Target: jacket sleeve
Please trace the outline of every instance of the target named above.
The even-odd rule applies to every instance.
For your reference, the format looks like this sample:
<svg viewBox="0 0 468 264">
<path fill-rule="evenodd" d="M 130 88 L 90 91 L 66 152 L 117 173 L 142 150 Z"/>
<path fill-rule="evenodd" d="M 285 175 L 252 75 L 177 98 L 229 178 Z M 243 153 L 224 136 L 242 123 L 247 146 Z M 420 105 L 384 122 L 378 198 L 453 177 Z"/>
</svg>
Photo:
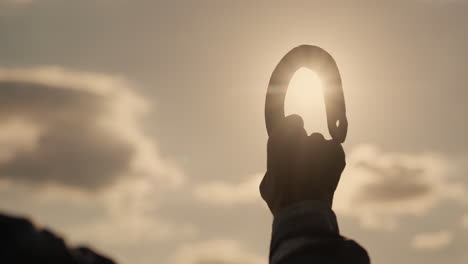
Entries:
<svg viewBox="0 0 468 264">
<path fill-rule="evenodd" d="M 273 224 L 272 236 L 269 259 L 270 264 L 276 264 L 285 263 L 289 264 L 320 263 L 322 264 L 329 263 L 369 264 L 370 262 L 367 251 L 355 242 L 342 237 L 339 233 L 336 217 L 332 210 L 325 203 L 318 201 L 304 201 L 284 209 L 275 216 Z"/>
</svg>

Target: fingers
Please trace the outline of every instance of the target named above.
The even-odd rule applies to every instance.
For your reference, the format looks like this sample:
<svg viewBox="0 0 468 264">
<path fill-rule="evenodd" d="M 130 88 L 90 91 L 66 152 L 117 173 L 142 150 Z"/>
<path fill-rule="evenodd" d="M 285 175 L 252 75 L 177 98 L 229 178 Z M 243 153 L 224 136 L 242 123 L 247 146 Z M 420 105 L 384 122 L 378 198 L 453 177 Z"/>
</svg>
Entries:
<svg viewBox="0 0 468 264">
<path fill-rule="evenodd" d="M 343 153 L 344 155 L 344 151 L 341 144 L 337 141 L 333 139 L 329 140 L 326 140 L 322 134 L 320 133 L 315 132 L 310 135 L 308 139 L 308 143 L 310 147 L 322 148 L 326 148 L 336 152 Z"/>
<path fill-rule="evenodd" d="M 300 116 L 296 114 L 294 114 L 287 116 L 285 119 L 285 123 L 290 125 L 290 126 L 298 128 L 301 127 L 303 128 L 304 126 L 304 122 L 301 116 Z"/>
<path fill-rule="evenodd" d="M 307 140 L 307 146 L 309 155 L 317 157 L 330 156 L 334 157 L 337 163 L 341 163 L 344 164 L 345 154 L 341 143 L 333 139 L 327 141 L 322 134 L 318 133 L 312 133 Z"/>
<path fill-rule="evenodd" d="M 282 137 L 282 138 L 290 136 L 304 136 L 308 135 L 304 127 L 304 123 L 302 118 L 298 115 L 290 115 L 285 118 L 273 132 L 271 136 L 272 137 Z"/>
<path fill-rule="evenodd" d="M 270 184 L 269 183 L 269 177 L 268 171 L 264 176 L 259 186 L 259 188 L 260 194 L 263 199 L 264 200 L 268 202 L 269 198 L 268 194 L 269 188 L 268 188 Z"/>
<path fill-rule="evenodd" d="M 324 136 L 320 133 L 312 133 L 307 139 L 307 145 L 308 151 L 311 155 L 312 153 L 317 154 L 321 153 L 326 150 L 325 149 L 327 144 L 326 145 L 327 140 L 325 140 Z"/>
<path fill-rule="evenodd" d="M 345 153 L 341 143 L 335 140 L 328 140 L 331 142 L 328 144 L 332 145 L 336 153 L 340 156 L 344 157 L 345 155 Z"/>
<path fill-rule="evenodd" d="M 304 123 L 301 117 L 297 115 L 290 115 L 283 120 L 270 135 L 267 146 L 267 152 L 268 156 L 267 163 L 267 170 L 276 171 L 275 175 L 271 175 L 276 183 L 288 180 L 287 175 L 291 173 L 292 167 L 295 163 L 300 152 L 301 147 L 307 138 L 307 133 L 304 128 Z"/>
<path fill-rule="evenodd" d="M 320 133 L 314 132 L 316 133 L 312 133 L 309 137 L 309 142 L 318 144 L 324 142 L 325 140 L 324 136 Z"/>
<path fill-rule="evenodd" d="M 330 139 L 332 140 L 326 140 L 325 147 L 327 154 L 331 157 L 333 157 L 334 162 L 336 166 L 342 170 L 345 166 L 346 165 L 345 158 L 345 153 L 341 143 L 334 139 Z"/>
</svg>

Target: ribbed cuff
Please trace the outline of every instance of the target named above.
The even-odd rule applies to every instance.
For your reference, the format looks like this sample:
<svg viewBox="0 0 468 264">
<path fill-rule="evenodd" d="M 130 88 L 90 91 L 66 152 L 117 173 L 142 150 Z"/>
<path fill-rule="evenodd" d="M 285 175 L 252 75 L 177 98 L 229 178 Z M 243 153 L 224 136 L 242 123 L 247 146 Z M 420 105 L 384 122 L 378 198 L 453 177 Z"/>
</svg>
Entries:
<svg viewBox="0 0 468 264">
<path fill-rule="evenodd" d="M 274 217 L 272 234 L 272 238 L 270 250 L 270 259 L 273 253 L 277 250 L 281 243 L 285 241 L 290 241 L 293 239 L 298 239 L 310 237 L 320 237 L 324 238 L 331 237 L 335 237 L 339 236 L 339 230 L 335 214 L 327 204 L 321 201 L 311 200 L 307 200 L 288 207 L 282 210 Z"/>
</svg>

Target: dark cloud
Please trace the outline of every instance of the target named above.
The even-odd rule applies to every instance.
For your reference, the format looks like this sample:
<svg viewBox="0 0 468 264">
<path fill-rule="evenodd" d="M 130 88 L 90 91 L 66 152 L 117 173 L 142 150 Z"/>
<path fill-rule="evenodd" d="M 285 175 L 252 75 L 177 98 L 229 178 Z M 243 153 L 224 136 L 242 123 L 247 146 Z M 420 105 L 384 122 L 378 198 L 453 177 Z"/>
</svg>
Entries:
<svg viewBox="0 0 468 264">
<path fill-rule="evenodd" d="M 78 187 L 86 189 L 97 189 L 111 183 L 121 177 L 123 172 L 127 171 L 135 148 L 123 139 L 113 135 L 98 125 L 98 120 L 109 110 L 106 106 L 106 98 L 90 92 L 70 89 L 69 87 L 55 87 L 37 83 L 4 81 L 0 83 L 0 124 L 10 119 L 18 119 L 28 121 L 41 128 L 41 133 L 36 143 L 34 150 L 21 151 L 15 154 L 12 160 L 0 165 L 0 176 L 7 179 L 32 183 L 54 183 Z"/>
<path fill-rule="evenodd" d="M 33 69 L 0 69 L 0 179 L 11 182 L 36 185 L 46 185 L 51 184 L 78 188 L 84 190 L 99 190 L 111 185 L 123 178 L 136 181 L 142 177 L 148 177 L 168 186 L 176 186 L 184 181 L 184 177 L 175 163 L 161 158 L 153 141 L 143 131 L 141 124 L 143 115 L 148 112 L 148 103 L 133 91 L 125 81 L 116 77 L 101 74 L 73 72 L 57 67 L 42 67 Z"/>
<path fill-rule="evenodd" d="M 335 193 L 334 206 L 335 211 L 358 219 L 361 225 L 366 228 L 376 228 L 391 229 L 396 228 L 400 216 L 423 216 L 443 201 L 451 200 L 460 203 L 465 203 L 466 186 L 456 177 L 460 172 L 458 163 L 454 162 L 448 157 L 435 153 L 411 153 L 385 152 L 372 145 L 363 145 L 355 148 L 348 156 L 347 167 L 341 179 L 337 192 Z"/>
<path fill-rule="evenodd" d="M 360 201 L 387 202 L 391 202 L 410 199 L 430 194 L 432 189 L 429 183 L 425 182 L 424 174 L 425 172 L 423 168 L 412 168 L 406 167 L 402 164 L 396 164 L 389 168 L 379 167 L 362 161 L 358 166 L 367 170 L 375 175 L 376 181 L 369 183 L 363 185 L 357 198 Z"/>
<path fill-rule="evenodd" d="M 0 98 L 1 108 L 0 118 L 5 119 L 7 118 L 18 117 L 29 119 L 34 122 L 45 122 L 49 123 L 66 119 L 78 118 L 79 119 L 89 118 L 90 115 L 101 113 L 105 108 L 105 98 L 89 91 L 75 89 L 65 86 L 49 85 L 25 81 L 2 81 L 0 83 L 0 91 L 2 96 Z"/>
</svg>

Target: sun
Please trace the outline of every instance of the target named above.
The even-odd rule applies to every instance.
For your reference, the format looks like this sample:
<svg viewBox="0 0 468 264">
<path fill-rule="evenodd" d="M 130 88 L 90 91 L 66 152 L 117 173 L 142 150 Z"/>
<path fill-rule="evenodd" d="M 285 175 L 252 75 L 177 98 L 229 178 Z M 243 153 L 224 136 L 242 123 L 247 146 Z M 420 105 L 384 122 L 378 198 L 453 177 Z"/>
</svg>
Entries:
<svg viewBox="0 0 468 264">
<path fill-rule="evenodd" d="M 329 138 L 328 130 L 326 122 L 326 115 L 323 92 L 322 85 L 319 76 L 312 70 L 303 67 L 297 70 L 290 81 L 285 100 L 285 115 L 296 114 L 301 115 L 304 120 L 305 127 L 309 134 L 313 132 L 321 132 L 324 136 Z"/>
</svg>

